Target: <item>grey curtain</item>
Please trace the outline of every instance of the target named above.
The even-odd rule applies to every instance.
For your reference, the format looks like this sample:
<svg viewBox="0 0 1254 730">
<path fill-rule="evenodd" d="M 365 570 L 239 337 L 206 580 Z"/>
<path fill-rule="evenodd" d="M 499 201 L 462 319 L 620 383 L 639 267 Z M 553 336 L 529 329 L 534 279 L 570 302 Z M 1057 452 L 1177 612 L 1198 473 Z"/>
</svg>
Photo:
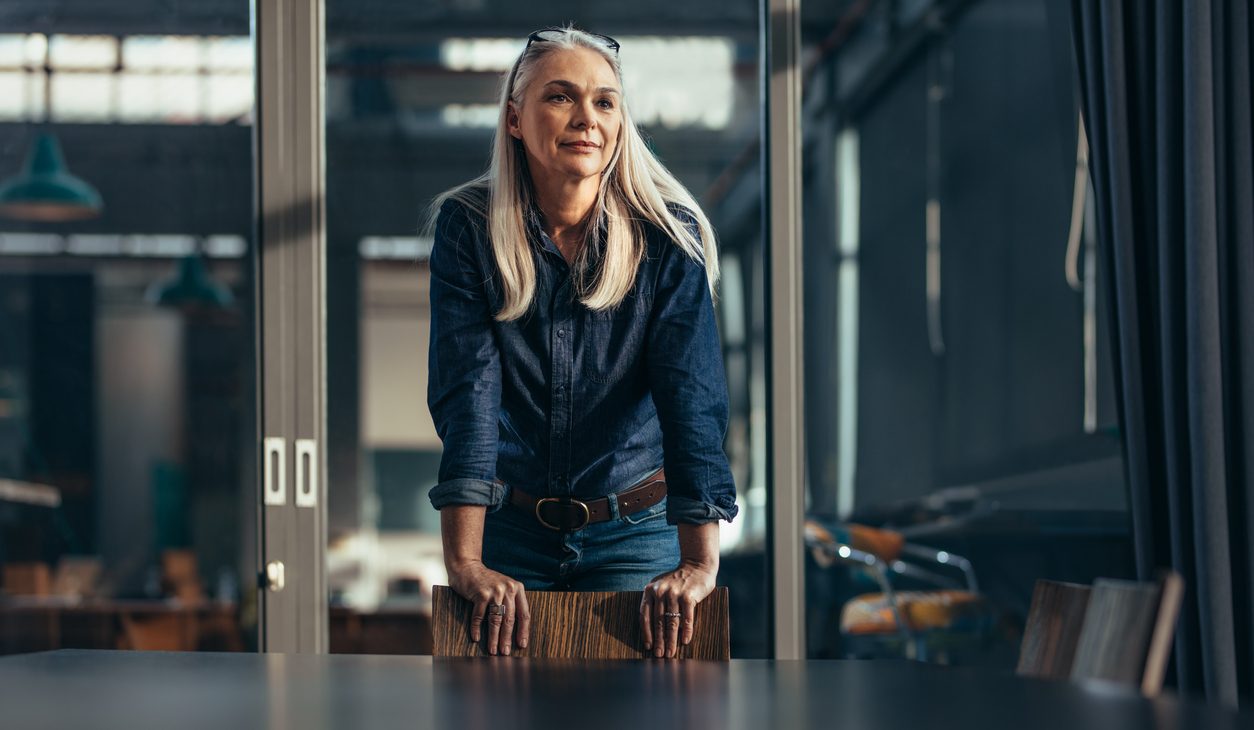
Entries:
<svg viewBox="0 0 1254 730">
<path fill-rule="evenodd" d="M 1251 109 L 1251 17 L 1249 0 L 1072 0 L 1073 32 L 1096 198 L 1099 236 L 1109 278 L 1121 423 L 1138 570 L 1143 579 L 1151 579 L 1156 568 L 1170 566 L 1185 576 L 1187 589 L 1174 654 L 1178 689 L 1230 704 L 1254 705 L 1254 546 L 1254 254 L 1254 199 Z"/>
</svg>

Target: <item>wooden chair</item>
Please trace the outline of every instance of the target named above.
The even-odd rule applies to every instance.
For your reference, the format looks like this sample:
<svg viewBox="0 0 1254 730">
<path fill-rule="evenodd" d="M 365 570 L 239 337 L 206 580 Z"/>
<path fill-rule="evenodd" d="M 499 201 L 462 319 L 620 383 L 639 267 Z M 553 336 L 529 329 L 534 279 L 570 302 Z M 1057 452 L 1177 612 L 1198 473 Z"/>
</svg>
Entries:
<svg viewBox="0 0 1254 730">
<path fill-rule="evenodd" d="M 1140 583 L 1103 579 L 1095 581 L 1078 644 L 1071 676 L 1073 680 L 1096 679 L 1138 686 L 1144 696 L 1154 697 L 1161 691 L 1183 593 L 1183 581 L 1176 572 L 1166 573 L 1157 583 Z"/>
<path fill-rule="evenodd" d="M 118 649 L 146 651 L 193 651 L 197 650 L 198 630 L 197 616 L 192 612 L 179 610 L 167 612 L 122 612 L 119 616 L 123 631 L 118 641 Z"/>
<path fill-rule="evenodd" d="M 548 658 L 641 659 L 651 657 L 644 650 L 639 621 L 640 592 L 558 592 L 528 591 L 527 598 L 531 614 L 530 640 L 527 649 L 514 647 L 511 654 L 518 657 Z M 469 639 L 469 628 L 473 605 L 445 586 L 434 586 L 433 602 L 434 655 L 448 657 L 485 656 L 486 625 L 478 645 Z M 680 647 L 680 658 L 725 661 L 730 660 L 729 604 L 727 587 L 719 587 L 697 607 L 695 635 L 691 643 Z"/>
<path fill-rule="evenodd" d="M 1106 579 L 1097 579 L 1092 587 L 1038 580 L 1025 630 L 1017 674 L 1052 679 L 1102 680 L 1138 687 L 1144 696 L 1153 697 L 1160 693 L 1170 652 L 1183 591 L 1182 579 L 1175 572 L 1168 572 L 1156 583 L 1143 583 Z"/>
<path fill-rule="evenodd" d="M 1038 579 L 1035 585 L 1031 606 L 1025 626 L 1016 674 L 1023 676 L 1057 680 L 1064 680 L 1070 678 L 1080 634 L 1088 604 L 1091 590 L 1089 586 Z"/>
</svg>

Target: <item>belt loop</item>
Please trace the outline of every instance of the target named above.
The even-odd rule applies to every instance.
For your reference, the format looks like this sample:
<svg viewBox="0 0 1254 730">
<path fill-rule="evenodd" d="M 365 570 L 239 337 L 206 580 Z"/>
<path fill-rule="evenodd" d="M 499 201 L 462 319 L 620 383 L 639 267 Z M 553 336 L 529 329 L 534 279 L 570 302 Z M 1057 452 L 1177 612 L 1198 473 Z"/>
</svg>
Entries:
<svg viewBox="0 0 1254 730">
<path fill-rule="evenodd" d="M 617 521 L 620 516 L 619 502 L 618 493 L 608 495 L 607 503 L 608 501 L 609 518 L 610 521 Z"/>
</svg>

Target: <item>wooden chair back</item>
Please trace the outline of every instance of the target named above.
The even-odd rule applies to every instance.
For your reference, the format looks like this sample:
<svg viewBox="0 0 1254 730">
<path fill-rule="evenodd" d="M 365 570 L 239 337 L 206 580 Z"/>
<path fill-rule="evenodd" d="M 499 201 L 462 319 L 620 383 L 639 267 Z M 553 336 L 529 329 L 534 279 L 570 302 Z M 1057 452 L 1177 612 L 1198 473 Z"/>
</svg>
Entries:
<svg viewBox="0 0 1254 730">
<path fill-rule="evenodd" d="M 1071 678 L 1076 680 L 1093 679 L 1105 680 L 1139 687 L 1144 696 L 1155 697 L 1161 690 L 1170 653 L 1183 590 L 1183 581 L 1177 573 L 1166 573 L 1157 583 L 1141 583 L 1104 579 L 1095 580 L 1077 647 Z"/>
<path fill-rule="evenodd" d="M 1045 580 L 1038 580 L 1035 585 L 1031 607 L 1026 621 L 1016 673 L 1021 676 L 1060 680 L 1068 679 L 1071 675 L 1078 643 L 1090 597 L 1090 586 Z"/>
<path fill-rule="evenodd" d="M 646 659 L 639 622 L 640 592 L 560 592 L 528 591 L 527 598 L 531 614 L 530 640 L 527 649 L 513 648 L 512 656 L 544 658 L 625 659 Z M 486 629 L 477 645 L 469 639 L 469 628 L 473 605 L 445 586 L 435 586 L 433 597 L 434 656 L 456 657 L 485 655 Z M 726 661 L 730 659 L 729 604 L 727 587 L 719 587 L 697 606 L 694 638 L 689 645 L 680 647 L 680 658 Z"/>
</svg>

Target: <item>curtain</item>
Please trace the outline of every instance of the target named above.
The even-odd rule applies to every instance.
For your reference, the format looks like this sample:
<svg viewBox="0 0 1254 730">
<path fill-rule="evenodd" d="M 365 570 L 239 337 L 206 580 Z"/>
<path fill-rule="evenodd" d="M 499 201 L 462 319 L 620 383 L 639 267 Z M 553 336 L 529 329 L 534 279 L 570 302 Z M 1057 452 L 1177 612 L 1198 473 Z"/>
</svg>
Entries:
<svg viewBox="0 0 1254 730">
<path fill-rule="evenodd" d="M 1176 636 L 1174 659 L 1177 689 L 1231 705 L 1254 706 L 1254 545 L 1254 211 L 1251 99 L 1251 14 L 1248 0 L 1072 0 L 1073 34 L 1097 209 L 1098 233 L 1110 297 L 1120 419 L 1138 573 L 1147 581 L 1159 567 L 1172 567 L 1185 577 L 1186 593 Z"/>
</svg>

